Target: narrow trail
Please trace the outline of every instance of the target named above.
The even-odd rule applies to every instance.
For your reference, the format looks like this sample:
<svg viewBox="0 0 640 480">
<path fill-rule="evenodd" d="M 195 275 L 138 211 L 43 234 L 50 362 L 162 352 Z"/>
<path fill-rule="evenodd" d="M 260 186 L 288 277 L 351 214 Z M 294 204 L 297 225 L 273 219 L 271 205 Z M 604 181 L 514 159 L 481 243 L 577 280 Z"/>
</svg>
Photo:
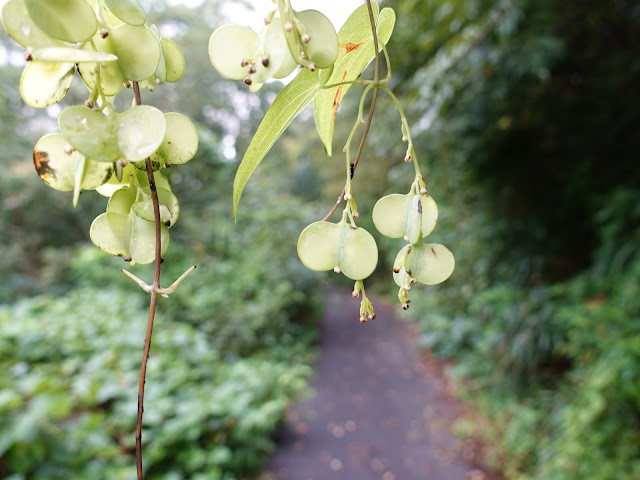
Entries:
<svg viewBox="0 0 640 480">
<path fill-rule="evenodd" d="M 278 447 L 260 480 L 485 480 L 489 478 L 480 469 L 463 461 L 449 428 L 458 405 L 442 389 L 442 382 L 430 372 L 411 345 L 406 327 L 396 319 L 390 307 L 376 306 L 377 318 L 362 325 L 358 320 L 359 302 L 343 294 L 328 292 L 326 299 L 326 313 L 323 322 L 319 356 L 312 385 L 315 395 L 295 406 L 278 435 Z"/>
</svg>

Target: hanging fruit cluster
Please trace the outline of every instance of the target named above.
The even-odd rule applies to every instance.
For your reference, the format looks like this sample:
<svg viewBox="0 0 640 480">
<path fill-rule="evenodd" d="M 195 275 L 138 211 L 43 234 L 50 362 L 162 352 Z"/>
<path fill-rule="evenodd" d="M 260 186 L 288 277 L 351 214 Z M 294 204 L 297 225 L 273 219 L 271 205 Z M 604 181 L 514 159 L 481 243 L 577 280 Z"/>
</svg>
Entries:
<svg viewBox="0 0 640 480">
<path fill-rule="evenodd" d="M 59 133 L 47 134 L 38 141 L 34 149 L 34 161 L 37 172 L 46 184 L 57 190 L 74 192 L 73 202 L 76 206 L 81 191 L 93 189 L 110 198 L 106 212 L 95 219 L 90 230 L 91 240 L 105 252 L 139 263 L 151 263 L 154 258 L 155 231 L 151 189 L 158 191 L 162 224 L 162 252 L 169 244 L 168 228 L 178 219 L 179 204 L 165 176 L 156 170 L 189 161 L 198 149 L 198 136 L 193 123 L 179 113 L 164 113 L 154 107 L 142 105 L 137 101 L 128 110 L 117 112 L 113 101 L 124 87 L 146 88 L 151 92 L 161 83 L 178 81 L 184 73 L 184 57 L 174 42 L 161 36 L 154 25 L 148 26 L 145 11 L 137 0 L 67 0 L 60 2 L 45 0 L 9 0 L 2 9 L 2 21 L 11 38 L 24 48 L 27 65 L 21 77 L 21 94 L 27 104 L 40 108 L 56 104 L 66 95 L 77 71 L 90 93 L 84 105 L 69 106 L 60 112 L 58 119 Z M 155 177 L 151 186 L 145 170 L 147 158 L 151 160 Z"/>
<path fill-rule="evenodd" d="M 223 75 L 232 79 L 242 79 L 255 92 L 270 78 L 281 79 L 292 73 L 298 65 L 305 67 L 312 71 L 332 66 L 338 55 L 338 40 L 336 32 L 330 20 L 323 14 L 316 10 L 295 11 L 286 3 L 283 8 L 273 10 L 266 15 L 264 27 L 259 35 L 247 28 L 239 25 L 224 25 L 214 31 L 209 41 L 209 53 L 213 66 Z"/>
<path fill-rule="evenodd" d="M 376 2 L 368 2 L 353 12 L 337 35 L 330 21 L 322 14 L 314 10 L 297 12 L 292 9 L 289 0 L 273 0 L 279 6 L 265 16 L 265 25 L 260 35 L 240 25 L 225 25 L 214 31 L 209 42 L 209 53 L 213 65 L 223 76 L 243 81 L 254 91 L 270 78 L 282 78 L 290 74 L 298 64 L 303 69 L 292 82 L 281 91 L 266 114 L 239 167 L 234 184 L 234 214 L 243 188 L 249 177 L 278 137 L 309 102 L 313 101 L 316 126 L 327 152 L 331 156 L 334 125 L 339 106 L 350 87 L 355 84 L 367 85 L 360 101 L 359 114 L 344 149 L 346 156 L 346 184 L 340 199 L 346 203 L 339 223 L 326 222 L 328 217 L 305 228 L 298 239 L 297 248 L 300 261 L 311 270 L 339 272 L 355 281 L 353 297 L 361 297 L 360 320 L 364 322 L 375 317 L 373 307 L 365 293 L 363 280 L 374 272 L 378 261 L 378 249 L 373 235 L 355 224 L 359 214 L 352 188 L 352 179 L 362 150 L 363 140 L 355 159 L 351 160 L 350 145 L 356 131 L 364 122 L 363 105 L 368 93 L 373 89 L 385 91 L 397 105 L 402 121 L 402 137 L 408 144 L 405 160 L 415 166 L 415 178 L 408 195 L 393 194 L 378 200 L 373 212 L 373 221 L 380 233 L 391 238 L 404 238 L 408 243 L 398 253 L 393 269 L 394 280 L 400 288 L 399 299 L 404 310 L 409 308 L 409 289 L 418 282 L 433 285 L 444 281 L 452 274 L 455 264 L 453 254 L 443 245 L 422 241 L 435 229 L 438 213 L 435 201 L 428 195 L 417 161 L 406 118 L 398 100 L 385 84 L 391 78 L 390 62 L 384 46 L 389 39 L 395 22 L 395 14 L 391 8 L 380 9 Z M 362 71 L 377 55 L 374 45 L 384 52 L 387 65 L 387 78 L 379 79 L 377 60 L 374 80 L 359 80 Z M 371 122 L 372 106 L 364 137 Z"/>
</svg>

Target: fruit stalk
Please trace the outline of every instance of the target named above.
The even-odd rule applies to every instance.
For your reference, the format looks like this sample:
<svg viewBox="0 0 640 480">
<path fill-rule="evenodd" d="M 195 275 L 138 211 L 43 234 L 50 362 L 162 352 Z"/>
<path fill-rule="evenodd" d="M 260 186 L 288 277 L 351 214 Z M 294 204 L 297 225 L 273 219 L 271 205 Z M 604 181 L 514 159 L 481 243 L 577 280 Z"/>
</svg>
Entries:
<svg viewBox="0 0 640 480">
<path fill-rule="evenodd" d="M 154 275 L 150 301 L 148 320 L 141 365 L 138 393 L 137 416 L 136 431 L 135 435 L 136 441 L 136 457 L 137 479 L 143 480 L 144 476 L 142 462 L 142 423 L 144 408 L 144 392 L 145 388 L 147 363 L 149 355 L 154 321 L 158 295 L 157 291 L 160 287 L 160 270 L 162 261 L 161 254 L 161 222 L 158 196 L 151 161 L 148 156 L 145 160 L 146 168 L 150 189 L 154 214 L 155 234 L 155 246 Z M 140 89 L 138 82 L 134 82 L 133 87 L 136 106 L 141 106 L 141 101 Z"/>
<path fill-rule="evenodd" d="M 373 93 L 368 116 L 358 150 L 353 162 L 353 167 L 349 166 L 349 180 L 352 178 L 359 161 L 368 135 L 372 120 L 377 98 L 378 90 L 380 86 L 379 81 L 379 47 L 374 15 L 371 4 L 371 0 L 367 0 L 367 4 L 374 45 L 374 77 L 372 85 L 373 89 Z M 333 207 L 321 221 L 327 221 L 337 209 L 343 200 L 346 190 L 343 190 Z M 365 90 L 364 95 L 369 92 Z"/>
</svg>

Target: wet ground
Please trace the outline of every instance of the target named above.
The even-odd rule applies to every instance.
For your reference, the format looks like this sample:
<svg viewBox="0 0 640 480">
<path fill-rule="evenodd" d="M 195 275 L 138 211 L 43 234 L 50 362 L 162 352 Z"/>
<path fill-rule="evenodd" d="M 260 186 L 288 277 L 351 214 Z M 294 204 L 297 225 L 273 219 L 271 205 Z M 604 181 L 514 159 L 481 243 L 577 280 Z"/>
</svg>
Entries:
<svg viewBox="0 0 640 480">
<path fill-rule="evenodd" d="M 491 478 L 478 468 L 464 461 L 460 446 L 451 433 L 451 426 L 460 407 L 443 386 L 442 376 L 415 352 L 405 325 L 394 318 L 394 310 L 385 306 L 376 306 L 377 318 L 364 324 L 358 322 L 359 301 L 341 293 L 329 292 L 315 376 L 312 385 L 316 394 L 294 407 L 278 434 L 279 446 L 260 480 L 328 480 L 337 479 L 360 480 L 484 480 Z"/>
</svg>

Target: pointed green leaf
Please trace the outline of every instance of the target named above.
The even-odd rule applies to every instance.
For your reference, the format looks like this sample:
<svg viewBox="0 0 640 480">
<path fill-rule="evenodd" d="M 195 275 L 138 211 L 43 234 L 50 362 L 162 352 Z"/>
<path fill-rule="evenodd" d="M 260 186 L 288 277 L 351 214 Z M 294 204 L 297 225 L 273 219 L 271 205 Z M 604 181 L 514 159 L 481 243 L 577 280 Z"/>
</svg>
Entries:
<svg viewBox="0 0 640 480">
<path fill-rule="evenodd" d="M 339 46 L 339 51 L 332 75 L 327 84 L 333 84 L 357 79 L 368 64 L 374 59 L 375 55 L 367 5 L 363 5 L 352 13 L 338 34 Z M 351 85 L 344 85 L 323 90 L 314 98 L 314 116 L 318 133 L 330 157 L 332 153 L 332 143 L 336 113 L 343 99 Z M 390 8 L 384 8 L 377 18 L 377 34 L 380 48 L 388 42 L 395 24 L 395 12 Z M 374 17 L 378 14 L 378 3 L 372 2 Z"/>
<path fill-rule="evenodd" d="M 98 26 L 97 19 L 93 10 L 86 0 L 24 0 L 28 12 L 33 20 L 46 34 L 57 39 L 72 43 L 80 43 L 88 40 L 96 33 Z"/>
<path fill-rule="evenodd" d="M 55 104 L 64 97 L 72 84 L 74 73 L 74 63 L 52 63 L 33 61 L 28 64 L 23 72 L 20 83 L 20 89 L 23 100 L 32 107 L 41 108 Z"/>
<path fill-rule="evenodd" d="M 253 138 L 240 164 L 234 180 L 233 201 L 233 211 L 235 219 L 240 196 L 247 182 L 253 172 L 276 141 L 297 115 L 309 104 L 320 90 L 322 85 L 318 80 L 318 74 L 305 69 L 300 72 L 291 83 L 281 90 L 264 117 Z"/>
</svg>

